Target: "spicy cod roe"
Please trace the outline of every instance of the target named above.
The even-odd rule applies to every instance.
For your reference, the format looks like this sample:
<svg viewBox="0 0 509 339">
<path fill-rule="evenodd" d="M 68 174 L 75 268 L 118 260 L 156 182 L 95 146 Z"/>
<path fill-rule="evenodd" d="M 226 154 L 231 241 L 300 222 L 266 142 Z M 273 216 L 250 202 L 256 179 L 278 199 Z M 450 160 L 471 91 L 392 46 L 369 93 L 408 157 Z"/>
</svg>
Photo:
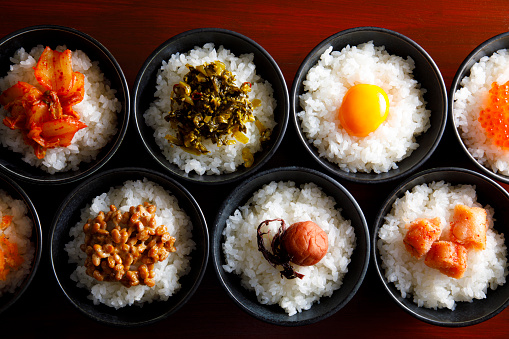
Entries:
<svg viewBox="0 0 509 339">
<path fill-rule="evenodd" d="M 492 83 L 489 95 L 487 107 L 481 111 L 478 120 L 485 131 L 487 137 L 492 140 L 495 145 L 509 150 L 509 81 L 502 85 L 498 85 L 496 82 Z"/>
<path fill-rule="evenodd" d="M 425 264 L 431 268 L 435 268 L 448 276 L 458 279 L 462 277 L 466 269 L 467 255 L 467 250 L 484 250 L 486 247 L 486 234 L 488 226 L 487 212 L 484 208 L 478 207 L 469 207 L 462 204 L 457 204 L 454 208 L 452 219 L 450 226 L 443 235 L 440 224 L 440 218 L 428 219 L 420 218 L 405 226 L 408 230 L 403 240 L 406 250 L 413 256 L 418 259 L 425 255 Z"/>
</svg>

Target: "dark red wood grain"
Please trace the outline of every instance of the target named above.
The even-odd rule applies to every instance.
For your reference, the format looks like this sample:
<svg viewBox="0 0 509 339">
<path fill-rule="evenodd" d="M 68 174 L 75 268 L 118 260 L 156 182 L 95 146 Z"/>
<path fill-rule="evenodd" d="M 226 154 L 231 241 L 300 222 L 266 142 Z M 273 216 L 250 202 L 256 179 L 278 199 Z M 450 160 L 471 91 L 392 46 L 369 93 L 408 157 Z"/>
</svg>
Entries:
<svg viewBox="0 0 509 339">
<path fill-rule="evenodd" d="M 113 54 L 123 69 L 128 82 L 132 86 L 139 68 L 154 49 L 172 36 L 190 29 L 202 27 L 217 27 L 229 29 L 246 35 L 264 47 L 278 63 L 290 88 L 299 65 L 312 48 L 328 36 L 345 29 L 361 26 L 379 26 L 402 33 L 422 46 L 434 59 L 441 70 L 448 89 L 461 62 L 477 45 L 495 35 L 509 30 L 509 0 L 489 1 L 485 0 L 373 1 L 358 0 L 298 1 L 259 0 L 255 1 L 206 1 L 130 0 L 100 1 L 92 0 L 70 1 L 5 1 L 0 1 L 0 37 L 27 26 L 42 24 L 53 24 L 73 27 L 96 38 Z M 189 302 L 170 318 L 143 328 L 121 329 L 104 326 L 86 318 L 66 300 L 52 275 L 48 257 L 46 252 L 35 280 L 21 300 L 0 317 L 0 338 L 16 337 L 123 338 L 161 337 L 188 338 L 200 337 L 217 338 L 239 337 L 248 338 L 295 338 L 354 337 L 475 338 L 480 337 L 509 338 L 509 309 L 486 322 L 465 328 L 446 328 L 429 325 L 409 316 L 388 297 L 371 266 L 360 290 L 349 304 L 333 316 L 316 324 L 297 328 L 278 327 L 258 321 L 239 309 L 221 288 L 210 265 L 201 286 Z M 344 183 L 357 199 L 365 212 L 368 222 L 372 222 L 380 203 L 397 183 L 372 186 Z M 472 167 L 461 154 L 453 154 L 454 164 L 446 163 L 451 148 L 443 142 L 425 167 L 445 164 Z M 206 216 L 211 224 L 219 204 L 207 202 L 201 186 L 188 185 L 189 189 L 203 205 Z M 267 167 L 299 163 L 277 152 Z M 44 231 L 49 231 L 52 214 L 50 208 L 40 212 Z M 123 158 L 128 150 L 121 149 L 108 166 L 131 163 Z M 28 193 L 40 198 L 45 187 L 22 184 Z M 294 131 L 289 131 L 281 147 L 289 148 L 297 141 Z M 232 189 L 232 185 L 215 188 L 223 198 Z M 55 209 L 66 194 L 59 193 L 53 196 Z M 43 203 L 34 201 L 37 208 Z"/>
</svg>

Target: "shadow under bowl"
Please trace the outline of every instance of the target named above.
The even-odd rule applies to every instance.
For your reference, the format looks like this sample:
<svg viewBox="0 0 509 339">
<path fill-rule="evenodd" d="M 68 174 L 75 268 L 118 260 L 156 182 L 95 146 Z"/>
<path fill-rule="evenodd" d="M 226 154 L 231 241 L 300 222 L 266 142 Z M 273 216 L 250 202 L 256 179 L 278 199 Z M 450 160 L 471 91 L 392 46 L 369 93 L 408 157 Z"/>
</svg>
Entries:
<svg viewBox="0 0 509 339">
<path fill-rule="evenodd" d="M 253 40 L 238 33 L 224 29 L 214 28 L 202 28 L 184 32 L 171 38 L 162 44 L 148 57 L 138 73 L 133 90 L 133 110 L 136 124 L 144 145 L 155 160 L 171 174 L 188 181 L 207 184 L 216 184 L 230 182 L 243 178 L 256 171 L 271 158 L 279 146 L 285 133 L 289 117 L 289 100 L 288 91 L 284 77 L 276 62 L 265 49 Z M 200 175 L 194 172 L 187 173 L 175 164 L 168 161 L 155 141 L 153 129 L 147 125 L 143 116 L 146 111 L 155 100 L 156 84 L 156 78 L 163 61 L 168 61 L 173 54 L 180 53 L 186 53 L 197 46 L 201 47 L 207 43 L 213 43 L 216 49 L 223 46 L 238 57 L 242 54 L 253 53 L 257 74 L 270 83 L 274 91 L 274 97 L 277 102 L 274 112 L 274 118 L 277 124 L 273 130 L 270 139 L 263 146 L 262 150 L 254 154 L 254 164 L 250 167 L 239 166 L 234 172 L 217 175 Z"/>
<path fill-rule="evenodd" d="M 54 274 L 61 289 L 71 303 L 85 315 L 99 322 L 120 327 L 130 327 L 146 325 L 163 319 L 174 313 L 190 299 L 198 287 L 204 275 L 208 261 L 209 249 L 209 236 L 205 218 L 196 201 L 186 189 L 174 180 L 154 171 L 140 168 L 123 168 L 101 172 L 88 179 L 71 192 L 61 205 L 55 215 L 50 232 L 50 256 Z M 190 218 L 193 226 L 192 239 L 196 244 L 196 248 L 191 254 L 190 273 L 180 278 L 181 288 L 166 301 L 145 302 L 142 308 L 134 305 L 116 309 L 103 304 L 95 305 L 88 297 L 90 291 L 85 288 L 79 288 L 70 277 L 72 272 L 76 269 L 76 265 L 68 263 L 68 255 L 64 248 L 71 239 L 68 231 L 81 220 L 81 210 L 100 194 L 108 192 L 111 187 L 122 186 L 126 180 L 141 180 L 145 178 L 161 186 L 177 198 L 180 207 Z"/>
<path fill-rule="evenodd" d="M 451 84 L 449 95 L 449 111 L 450 119 L 456 138 L 459 142 L 463 150 L 473 164 L 483 173 L 492 179 L 497 180 L 506 184 L 509 184 L 509 176 L 494 172 L 491 168 L 489 168 L 482 164 L 470 153 L 461 136 L 458 125 L 456 123 L 454 117 L 454 100 L 455 92 L 461 88 L 462 88 L 461 82 L 465 77 L 470 76 L 470 71 L 473 65 L 480 61 L 480 59 L 486 56 L 488 57 L 499 50 L 509 48 L 509 32 L 506 32 L 493 37 L 485 41 L 473 50 L 464 60 L 458 69 Z"/>
<path fill-rule="evenodd" d="M 339 32 L 325 39 L 312 50 L 303 61 L 296 74 L 290 94 L 292 118 L 299 137 L 307 150 L 318 163 L 330 173 L 336 177 L 359 183 L 376 183 L 392 181 L 412 173 L 428 160 L 438 145 L 444 132 L 447 119 L 448 99 L 445 84 L 439 69 L 428 53 L 414 41 L 399 33 L 386 29 L 374 27 L 360 27 Z M 392 169 L 387 172 L 378 174 L 373 172 L 348 172 L 341 170 L 337 164 L 320 155 L 318 149 L 309 141 L 307 136 L 301 127 L 301 120 L 296 114 L 303 110 L 300 105 L 300 96 L 305 93 L 304 82 L 310 69 L 317 64 L 321 56 L 331 45 L 334 51 L 340 51 L 347 46 L 355 46 L 372 41 L 375 46 L 384 46 L 386 51 L 390 54 L 399 56 L 405 59 L 410 56 L 416 64 L 413 73 L 414 77 L 426 91 L 423 98 L 427 103 L 426 108 L 431 111 L 430 123 L 432 127 L 415 139 L 419 146 L 411 155 L 397 163 L 398 169 Z"/>
<path fill-rule="evenodd" d="M 339 183 L 325 174 L 309 169 L 297 167 L 284 167 L 284 168 L 268 170 L 257 174 L 240 184 L 229 196 L 224 202 L 216 218 L 211 245 L 213 266 L 221 284 L 229 296 L 240 308 L 252 316 L 268 323 L 285 326 L 297 326 L 311 324 L 327 318 L 343 308 L 353 297 L 361 285 L 366 273 L 369 261 L 370 250 L 369 231 L 362 211 L 352 195 Z M 297 187 L 303 184 L 312 182 L 321 187 L 325 194 L 334 198 L 338 208 L 342 209 L 341 215 L 347 220 L 351 220 L 356 236 L 356 247 L 351 257 L 347 272 L 343 279 L 343 283 L 339 289 L 333 292 L 332 297 L 323 297 L 308 310 L 290 316 L 278 305 L 265 305 L 258 302 L 255 292 L 248 290 L 242 286 L 240 277 L 233 273 L 226 272 L 222 266 L 226 264 L 222 246 L 224 239 L 223 232 L 227 220 L 235 211 L 239 207 L 244 205 L 256 191 L 273 181 L 294 181 Z"/>
<path fill-rule="evenodd" d="M 38 269 L 42 254 L 42 230 L 40 221 L 36 209 L 28 196 L 20 186 L 10 178 L 5 175 L 0 173 L 0 189 L 6 192 L 11 198 L 22 201 L 27 207 L 27 215 L 33 223 L 33 228 L 31 237 L 31 241 L 35 247 L 34 256 L 30 271 L 21 284 L 15 289 L 14 293 L 5 292 L 0 298 L 0 314 L 5 311 L 19 299 L 27 289 L 32 281 Z"/>
<path fill-rule="evenodd" d="M 385 217 L 390 212 L 395 201 L 404 196 L 406 192 L 418 185 L 434 182 L 444 181 L 453 185 L 475 185 L 478 202 L 484 206 L 489 204 L 495 211 L 495 229 L 500 233 L 509 234 L 509 208 L 509 193 L 497 183 L 489 178 L 472 170 L 450 167 L 444 167 L 422 171 L 408 179 L 393 191 L 385 202 L 376 218 L 372 235 L 372 255 L 378 275 L 387 291 L 394 301 L 405 311 L 421 321 L 435 325 L 447 327 L 459 327 L 473 325 L 489 319 L 502 311 L 509 303 L 509 284 L 505 284 L 494 290 L 489 289 L 485 299 L 477 299 L 470 303 L 466 302 L 457 302 L 455 310 L 443 309 L 431 309 L 423 307 L 419 307 L 412 301 L 412 297 L 404 298 L 394 284 L 387 281 L 377 245 L 379 229 L 383 226 Z M 509 240 L 506 236 L 504 244 L 509 245 Z"/>
<path fill-rule="evenodd" d="M 110 82 L 111 88 L 116 90 L 116 97 L 122 105 L 122 110 L 117 116 L 117 132 L 109 143 L 101 149 L 95 160 L 88 163 L 83 162 L 79 164 L 79 169 L 51 174 L 22 160 L 23 155 L 5 147 L 0 147 L 0 169 L 11 176 L 28 182 L 40 184 L 63 184 L 82 179 L 98 170 L 111 158 L 120 145 L 126 132 L 128 124 L 130 111 L 130 99 L 128 85 L 120 66 L 110 52 L 100 43 L 90 36 L 73 28 L 51 25 L 39 25 L 25 28 L 12 33 L 0 40 L 0 76 L 6 76 L 11 64 L 10 59 L 18 49 L 23 48 L 28 52 L 33 48 L 39 45 L 48 46 L 54 49 L 60 45 L 64 45 L 71 50 L 82 50 L 93 62 L 98 60 L 101 71 Z"/>
</svg>

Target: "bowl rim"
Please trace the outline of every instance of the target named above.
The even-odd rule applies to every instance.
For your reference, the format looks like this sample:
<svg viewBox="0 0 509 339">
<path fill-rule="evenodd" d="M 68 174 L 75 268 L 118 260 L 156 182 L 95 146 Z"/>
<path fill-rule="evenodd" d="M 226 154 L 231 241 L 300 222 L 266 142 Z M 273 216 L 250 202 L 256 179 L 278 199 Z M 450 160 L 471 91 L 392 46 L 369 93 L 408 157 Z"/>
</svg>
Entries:
<svg viewBox="0 0 509 339">
<path fill-rule="evenodd" d="M 131 102 L 134 119 L 137 131 L 145 148 L 155 161 L 173 176 L 184 180 L 193 183 L 208 185 L 215 185 L 234 182 L 243 179 L 259 170 L 276 152 L 280 145 L 286 132 L 290 113 L 290 101 L 288 89 L 284 75 L 274 58 L 258 43 L 252 39 L 240 33 L 228 29 L 211 27 L 204 27 L 185 31 L 171 37 L 162 43 L 146 58 L 137 75 L 133 87 L 133 93 Z M 196 178 L 183 174 L 184 171 L 167 167 L 166 163 L 172 164 L 166 160 L 163 162 L 154 154 L 161 153 L 161 149 L 153 150 L 148 144 L 143 136 L 141 128 L 142 124 L 142 116 L 144 112 L 138 112 L 138 108 L 140 100 L 140 90 L 141 80 L 146 76 L 148 67 L 160 53 L 164 53 L 164 50 L 172 43 L 190 35 L 196 35 L 203 33 L 218 33 L 231 36 L 237 39 L 243 40 L 252 46 L 262 54 L 273 67 L 277 77 L 280 81 L 284 97 L 281 104 L 282 120 L 279 124 L 281 125 L 281 132 L 278 136 L 269 152 L 257 163 L 253 165 L 250 169 L 239 175 L 226 179 L 221 178 L 222 174 L 201 175 Z M 200 180 L 200 178 L 207 178 L 212 180 Z M 233 174 L 234 172 L 227 174 Z"/>
<path fill-rule="evenodd" d="M 42 227 L 37 211 L 33 203 L 27 194 L 13 179 L 2 173 L 0 173 L 0 180 L 3 184 L 0 189 L 6 191 L 3 187 L 8 186 L 19 194 L 19 197 L 14 197 L 8 192 L 6 193 L 16 200 L 22 200 L 27 208 L 27 213 L 31 216 L 30 220 L 33 222 L 32 237 L 34 240 L 35 251 L 34 256 L 29 274 L 24 278 L 22 284 L 16 288 L 14 294 L 6 304 L 0 306 L 0 314 L 5 311 L 15 303 L 26 291 L 32 282 L 38 270 L 41 261 L 43 244 Z M 5 292 L 2 297 L 6 296 Z"/>
<path fill-rule="evenodd" d="M 87 177 L 94 173 L 105 165 L 113 156 L 121 144 L 126 134 L 130 118 L 130 92 L 127 80 L 120 65 L 110 51 L 101 43 L 96 39 L 86 33 L 71 27 L 56 25 L 35 25 L 19 29 L 5 36 L 0 39 L 0 46 L 10 40 L 17 38 L 18 36 L 36 31 L 50 30 L 57 31 L 61 31 L 79 36 L 81 38 L 88 41 L 99 49 L 109 60 L 113 64 L 115 73 L 118 74 L 121 86 L 117 91 L 123 91 L 125 98 L 125 105 L 122 103 L 122 111 L 125 116 L 123 124 L 117 126 L 118 130 L 116 138 L 112 138 L 112 142 L 111 149 L 106 153 L 102 159 L 86 171 L 77 175 L 73 175 L 66 178 L 52 178 L 48 172 L 49 178 L 40 179 L 29 176 L 22 175 L 16 171 L 9 168 L 0 163 L 0 169 L 9 175 L 26 182 L 38 184 L 65 184 L 77 181 Z M 73 171 L 68 171 L 60 173 L 70 173 Z"/>
<path fill-rule="evenodd" d="M 449 100 L 448 100 L 450 120 L 454 134 L 464 152 L 473 164 L 484 174 L 492 179 L 497 180 L 506 184 L 509 184 L 509 176 L 504 175 L 497 173 L 481 164 L 468 150 L 467 146 L 465 145 L 456 125 L 454 118 L 454 113 L 453 109 L 455 92 L 462 87 L 461 82 L 464 78 L 470 75 L 471 66 L 467 69 L 468 65 L 475 60 L 473 64 L 477 63 L 483 56 L 491 56 L 494 52 L 487 55 L 483 52 L 485 47 L 499 40 L 509 37 L 509 31 L 494 36 L 482 42 L 467 55 L 458 68 L 453 78 L 449 92 Z M 509 49 L 509 41 L 506 48 Z"/>
<path fill-rule="evenodd" d="M 192 194 L 184 186 L 174 179 L 160 172 L 150 169 L 138 167 L 124 167 L 103 171 L 85 180 L 72 190 L 62 201 L 57 209 L 50 226 L 48 237 L 48 252 L 52 272 L 60 291 L 64 294 L 67 300 L 82 314 L 93 320 L 103 324 L 121 328 L 129 328 L 145 326 L 165 319 L 179 310 L 190 300 L 197 290 L 205 275 L 209 259 L 210 237 L 206 219 L 201 208 Z M 110 322 L 98 316 L 84 311 L 75 301 L 63 285 L 55 266 L 55 256 L 53 255 L 54 245 L 54 237 L 58 222 L 64 207 L 84 188 L 91 183 L 104 177 L 113 175 L 118 172 L 129 173 L 142 176 L 147 174 L 158 177 L 168 182 L 189 199 L 189 201 L 197 212 L 197 218 L 201 220 L 204 237 L 203 252 L 202 261 L 199 268 L 199 272 L 192 286 L 179 303 L 175 305 L 172 309 L 152 319 L 128 324 L 124 322 Z M 67 226 L 67 231 L 73 226 Z M 111 308 L 112 313 L 117 309 Z M 157 300 L 161 303 L 166 301 Z M 136 307 L 135 305 L 125 307 Z M 193 230 L 197 226 L 193 225 Z M 181 289 L 175 293 L 180 293 Z M 106 186 L 105 189 L 110 189 Z M 70 280 L 70 277 L 65 278 Z"/>
<path fill-rule="evenodd" d="M 405 193 L 401 190 L 414 180 L 424 177 L 432 173 L 447 172 L 458 172 L 479 178 L 479 179 L 484 180 L 505 195 L 509 199 L 509 192 L 494 180 L 478 172 L 469 169 L 451 166 L 426 169 L 419 172 L 406 179 L 401 183 L 388 195 L 386 199 L 380 207 L 373 224 L 371 238 L 371 249 L 372 253 L 371 257 L 379 279 L 390 298 L 394 302 L 407 313 L 420 320 L 426 323 L 438 326 L 455 328 L 469 326 L 477 324 L 487 320 L 495 316 L 505 309 L 509 304 L 509 299 L 505 302 L 504 306 L 497 309 L 484 316 L 471 320 L 452 322 L 443 322 L 428 318 L 416 312 L 409 308 L 394 295 L 388 286 L 394 283 L 386 281 L 384 269 L 379 264 L 380 257 L 377 245 L 378 239 L 378 233 L 385 217 L 392 207 L 395 200 Z"/>
<path fill-rule="evenodd" d="M 323 40 L 310 51 L 301 63 L 295 75 L 290 92 L 292 122 L 301 142 L 309 153 L 321 167 L 326 169 L 330 173 L 335 176 L 356 183 L 372 184 L 386 182 L 391 182 L 410 175 L 423 165 L 431 156 L 438 146 L 444 133 L 447 124 L 448 112 L 448 100 L 447 89 L 441 72 L 435 61 L 425 49 L 412 39 L 398 32 L 385 28 L 373 26 L 363 26 L 343 30 L 333 34 Z M 423 56 L 434 70 L 439 81 L 440 89 L 444 102 L 441 123 L 438 129 L 438 133 L 429 150 L 423 157 L 406 171 L 381 178 L 378 173 L 371 172 L 365 174 L 370 176 L 366 178 L 353 177 L 351 172 L 346 172 L 340 169 L 337 164 L 317 155 L 312 145 L 307 140 L 300 127 L 300 120 L 297 115 L 300 110 L 298 89 L 305 78 L 304 70 L 310 62 L 311 59 L 314 59 L 325 46 L 332 46 L 331 42 L 337 38 L 344 35 L 357 32 L 373 32 L 386 34 L 402 40 L 413 47 L 419 53 Z"/>
<path fill-rule="evenodd" d="M 257 173 L 234 188 L 223 201 L 215 218 L 214 223 L 213 235 L 211 241 L 211 255 L 213 268 L 222 288 L 230 298 L 243 311 L 257 319 L 271 324 L 289 327 L 300 326 L 312 324 L 325 319 L 331 316 L 348 304 L 358 291 L 364 280 L 369 266 L 371 251 L 370 233 L 368 225 L 361 207 L 351 193 L 340 183 L 334 178 L 326 174 L 314 169 L 298 166 L 287 166 L 265 170 Z M 231 199 L 236 197 L 244 191 L 245 187 L 255 180 L 262 177 L 266 177 L 279 172 L 300 172 L 323 179 L 329 182 L 344 195 L 353 204 L 361 222 L 360 228 L 363 232 L 365 236 L 365 241 L 366 251 L 358 279 L 347 297 L 330 310 L 318 316 L 300 321 L 278 321 L 272 319 L 252 310 L 241 301 L 236 296 L 232 289 L 225 279 L 226 276 L 234 273 L 227 273 L 221 266 L 221 258 L 223 254 L 221 245 L 223 241 L 222 231 L 224 230 L 224 224 L 219 224 L 220 220 L 224 214 L 225 209 Z M 254 188 L 250 195 L 243 198 L 243 200 L 247 200 L 250 196 L 264 185 L 270 182 L 269 180 Z M 242 294 L 252 293 L 246 289 Z M 217 238 L 220 242 L 215 242 Z M 333 292 L 337 292 L 341 287 Z M 312 306 L 316 306 L 316 301 Z M 266 307 L 271 305 L 261 305 Z"/>
</svg>

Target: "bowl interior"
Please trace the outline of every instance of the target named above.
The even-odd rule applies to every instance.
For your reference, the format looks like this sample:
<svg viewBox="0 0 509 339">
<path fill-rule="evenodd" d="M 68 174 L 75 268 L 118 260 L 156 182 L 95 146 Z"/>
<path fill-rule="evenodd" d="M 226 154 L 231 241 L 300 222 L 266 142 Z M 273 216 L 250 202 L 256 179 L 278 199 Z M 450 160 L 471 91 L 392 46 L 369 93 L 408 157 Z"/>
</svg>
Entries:
<svg viewBox="0 0 509 339">
<path fill-rule="evenodd" d="M 120 326 L 136 326 L 148 324 L 162 319 L 177 311 L 192 295 L 200 283 L 205 271 L 208 259 L 208 232 L 205 219 L 201 210 L 189 192 L 179 184 L 155 172 L 141 169 L 127 168 L 120 170 L 112 170 L 103 172 L 86 181 L 73 191 L 64 201 L 55 215 L 50 235 L 50 254 L 54 273 L 60 286 L 67 297 L 78 309 L 91 318 L 104 323 Z M 126 180 L 140 180 L 147 177 L 147 179 L 163 187 L 178 199 L 179 205 L 190 217 L 193 225 L 192 237 L 196 244 L 196 248 L 191 254 L 191 272 L 187 275 L 180 278 L 182 286 L 180 290 L 166 301 L 158 301 L 144 304 L 142 308 L 137 306 L 127 306 L 117 310 L 102 304 L 96 306 L 87 297 L 89 290 L 84 288 L 77 288 L 76 283 L 69 278 L 76 266 L 68 263 L 68 256 L 64 249 L 65 244 L 70 241 L 69 230 L 80 221 L 80 211 L 97 196 L 108 191 L 110 187 L 122 185 Z"/>
<path fill-rule="evenodd" d="M 182 33 L 170 39 L 157 48 L 148 58 L 138 74 L 133 93 L 133 109 L 137 126 L 146 147 L 152 156 L 171 173 L 193 182 L 209 183 L 230 182 L 241 178 L 261 167 L 275 152 L 283 137 L 286 129 L 289 113 L 289 98 L 285 80 L 278 66 L 271 56 L 260 46 L 250 39 L 237 33 L 222 29 L 211 29 L 198 29 Z M 263 146 L 263 150 L 255 154 L 254 164 L 248 169 L 240 165 L 236 172 L 218 175 L 199 175 L 194 172 L 187 174 L 165 158 L 154 139 L 154 130 L 146 124 L 143 115 L 155 99 L 154 94 L 156 90 L 156 77 L 163 61 L 169 60 L 172 55 L 178 52 L 185 53 L 194 48 L 212 42 L 214 43 L 216 48 L 222 45 L 237 56 L 248 53 L 253 53 L 257 74 L 272 84 L 277 105 L 274 111 L 274 118 L 277 124 L 273 131 L 270 140 Z"/>
<path fill-rule="evenodd" d="M 0 147 L 0 168 L 10 174 L 23 180 L 39 183 L 66 183 L 80 179 L 94 172 L 109 160 L 119 146 L 126 131 L 130 113 L 129 98 L 129 92 L 126 79 L 120 67 L 114 58 L 105 47 L 89 36 L 73 29 L 59 26 L 34 26 L 13 33 L 0 40 L 0 77 L 6 76 L 11 64 L 10 59 L 18 49 L 23 48 L 28 52 L 37 45 L 49 46 L 54 49 L 59 45 L 64 45 L 71 50 L 79 49 L 85 52 L 92 61 L 98 61 L 100 69 L 111 84 L 111 88 L 116 90 L 116 97 L 122 105 L 122 110 L 118 117 L 117 127 L 118 131 L 109 143 L 98 154 L 95 161 L 88 163 L 81 163 L 78 170 L 51 174 L 24 162 L 20 153 L 16 153 L 5 147 Z"/>
<path fill-rule="evenodd" d="M 480 170 L 485 174 L 493 179 L 509 184 L 509 176 L 508 176 L 493 172 L 490 168 L 486 167 L 480 163 L 472 155 L 464 144 L 458 129 L 454 121 L 453 111 L 454 103 L 454 95 L 456 91 L 462 87 L 461 82 L 463 78 L 470 75 L 470 71 L 473 65 L 478 62 L 482 57 L 489 56 L 501 49 L 505 49 L 509 48 L 509 32 L 507 32 L 496 36 L 482 43 L 467 56 L 458 69 L 454 77 L 450 88 L 449 99 L 449 109 L 450 119 L 456 137 L 465 153 L 476 166 Z"/>
<path fill-rule="evenodd" d="M 509 284 L 501 285 L 495 290 L 488 289 L 487 298 L 479 300 L 475 299 L 472 303 L 458 302 L 455 310 L 443 309 L 435 310 L 417 306 L 410 298 L 403 298 L 393 283 L 389 283 L 385 277 L 381 259 L 376 245 L 379 230 L 384 222 L 384 218 L 390 211 L 395 200 L 403 196 L 406 191 L 417 185 L 443 180 L 454 185 L 463 184 L 476 185 L 477 201 L 483 205 L 490 204 L 495 210 L 495 227 L 498 232 L 506 234 L 509 230 L 509 211 L 507 207 L 509 200 L 509 194 L 495 182 L 475 172 L 469 170 L 456 168 L 444 168 L 436 170 L 428 170 L 418 174 L 397 188 L 384 204 L 375 222 L 372 246 L 374 259 L 378 273 L 386 289 L 399 306 L 418 319 L 436 325 L 454 327 L 472 325 L 488 319 L 502 311 L 509 303 Z M 506 236 L 505 245 L 509 246 L 509 240 Z"/>
<path fill-rule="evenodd" d="M 437 146 L 443 134 L 447 118 L 447 95 L 444 81 L 438 67 L 424 49 L 408 38 L 398 33 L 384 29 L 372 27 L 361 27 L 340 32 L 324 40 L 307 55 L 296 74 L 291 91 L 291 107 L 293 111 L 293 122 L 296 126 L 299 137 L 304 145 L 315 159 L 332 174 L 356 182 L 369 183 L 394 180 L 414 171 L 429 158 Z M 384 173 L 353 173 L 340 170 L 336 164 L 320 156 L 316 148 L 308 142 L 307 137 L 302 130 L 300 120 L 295 113 L 302 111 L 299 100 L 300 95 L 304 94 L 304 81 L 309 71 L 318 61 L 327 48 L 332 46 L 334 51 L 339 51 L 348 45 L 354 46 L 372 41 L 375 46 L 385 46 L 386 51 L 393 55 L 397 55 L 405 59 L 410 56 L 415 62 L 413 73 L 414 77 L 427 91 L 424 96 L 427 103 L 427 109 L 431 110 L 431 128 L 425 133 L 420 135 L 417 139 L 419 146 L 411 155 L 398 163 L 398 168 Z"/>
<path fill-rule="evenodd" d="M 33 229 L 31 237 L 31 240 L 35 247 L 35 251 L 30 273 L 25 278 L 21 285 L 17 287 L 14 293 L 9 293 L 5 292 L 0 298 L 0 314 L 16 302 L 26 290 L 33 279 L 38 268 L 42 254 L 42 231 L 39 218 L 34 206 L 29 198 L 26 194 L 14 181 L 3 175 L 0 175 L 0 190 L 4 191 L 14 199 L 23 201 L 27 207 L 28 217 L 33 221 Z"/>
<path fill-rule="evenodd" d="M 255 317 L 266 322 L 280 325 L 291 326 L 310 324 L 330 316 L 347 304 L 357 291 L 364 278 L 369 260 L 369 235 L 366 222 L 363 214 L 353 197 L 340 185 L 332 179 L 316 171 L 293 167 L 264 171 L 236 188 L 223 204 L 216 219 L 212 242 L 212 253 L 215 270 L 223 287 L 231 298 L 245 311 Z M 313 182 L 320 186 L 326 194 L 335 198 L 338 208 L 342 208 L 342 216 L 351 221 L 356 233 L 357 243 L 341 288 L 335 291 L 331 297 L 322 297 L 319 304 L 314 304 L 310 309 L 289 317 L 279 305 L 263 305 L 258 302 L 254 291 L 249 291 L 242 286 L 239 278 L 236 274 L 225 272 L 223 268 L 225 261 L 222 246 L 224 241 L 223 232 L 227 219 L 240 206 L 244 205 L 254 192 L 272 181 L 293 181 L 298 185 L 305 183 Z"/>
</svg>

